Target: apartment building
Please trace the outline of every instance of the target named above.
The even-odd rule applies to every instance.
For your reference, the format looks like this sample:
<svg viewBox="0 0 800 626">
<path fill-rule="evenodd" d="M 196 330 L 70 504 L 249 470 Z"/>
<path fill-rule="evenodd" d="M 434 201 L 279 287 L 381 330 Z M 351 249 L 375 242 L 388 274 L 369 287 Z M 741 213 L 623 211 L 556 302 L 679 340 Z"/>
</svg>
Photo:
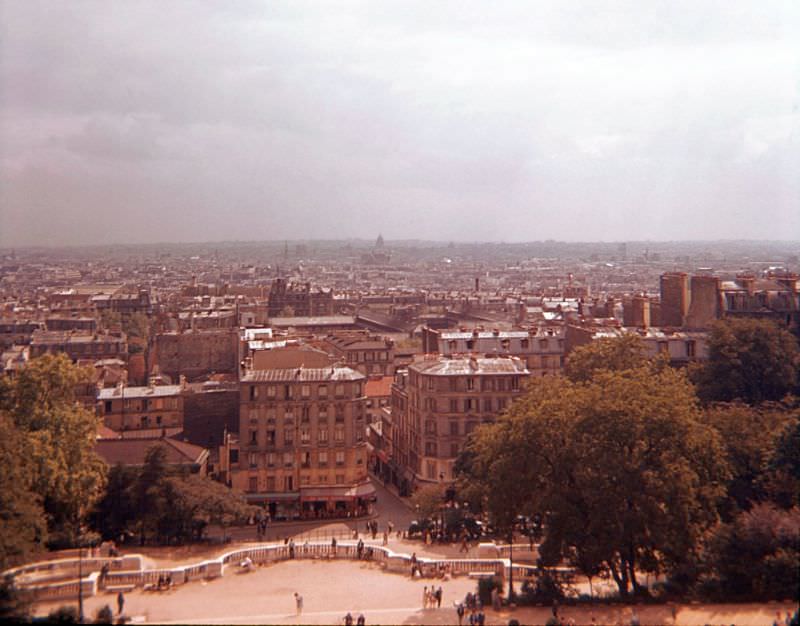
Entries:
<svg viewBox="0 0 800 626">
<path fill-rule="evenodd" d="M 154 429 L 166 429 L 172 433 L 183 428 L 184 418 L 184 385 L 134 386 L 126 386 L 121 383 L 115 387 L 100 389 L 97 396 L 99 413 L 107 427 L 115 431 L 142 431 Z"/>
<path fill-rule="evenodd" d="M 321 346 L 331 354 L 345 362 L 347 366 L 357 370 L 368 376 L 391 376 L 394 372 L 394 343 L 391 339 L 385 338 L 362 331 L 328 335 Z"/>
<path fill-rule="evenodd" d="M 117 334 L 99 333 L 85 333 L 77 331 L 58 331 L 36 330 L 32 335 L 30 346 L 30 355 L 32 359 L 47 353 L 66 353 L 75 363 L 79 360 L 95 360 L 113 358 L 118 358 L 126 361 L 128 357 L 128 349 L 127 338 L 124 333 Z"/>
<path fill-rule="evenodd" d="M 393 449 L 396 478 L 402 491 L 409 491 L 425 482 L 447 482 L 454 479 L 453 465 L 468 436 L 480 423 L 492 421 L 509 406 L 513 400 L 524 392 L 525 383 L 531 374 L 523 360 L 517 357 L 462 357 L 428 356 L 408 366 L 408 373 L 396 376 L 392 394 Z"/>
<path fill-rule="evenodd" d="M 427 327 L 423 329 L 423 352 L 450 356 L 476 354 L 490 357 L 501 356 L 516 356 L 523 360 L 531 375 L 537 377 L 561 372 L 564 359 L 564 332 L 562 326 L 550 326 L 520 331 L 481 330 L 463 331 L 435 330 Z"/>
<path fill-rule="evenodd" d="M 222 469 L 232 487 L 245 491 L 249 501 L 267 507 L 273 519 L 340 517 L 368 510 L 375 494 L 367 478 L 366 419 L 364 387 L 367 377 L 349 367 L 299 368 L 252 370 L 244 373 L 240 381 L 240 422 L 238 443 L 229 437 L 226 450 L 221 456 Z"/>
</svg>

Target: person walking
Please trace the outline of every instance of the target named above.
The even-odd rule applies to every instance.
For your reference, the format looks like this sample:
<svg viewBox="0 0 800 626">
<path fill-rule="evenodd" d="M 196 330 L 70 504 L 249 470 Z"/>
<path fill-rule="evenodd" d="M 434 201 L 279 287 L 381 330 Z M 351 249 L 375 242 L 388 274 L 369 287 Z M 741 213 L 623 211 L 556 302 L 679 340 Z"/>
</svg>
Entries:
<svg viewBox="0 0 800 626">
<path fill-rule="evenodd" d="M 463 603 L 457 603 L 455 609 L 456 607 L 456 611 L 458 619 L 458 626 L 462 626 L 462 623 L 465 611 L 465 607 Z"/>
<path fill-rule="evenodd" d="M 388 534 L 385 530 L 383 534 L 382 544 L 383 546 L 387 546 L 388 544 Z"/>
<path fill-rule="evenodd" d="M 428 607 L 428 596 L 429 598 L 428 592 L 428 588 L 429 587 L 425 586 L 423 592 L 423 609 L 427 609 Z"/>
<path fill-rule="evenodd" d="M 349 612 L 345 615 L 344 620 L 345 626 L 353 626 L 353 618 L 350 612 Z"/>
<path fill-rule="evenodd" d="M 120 591 L 117 596 L 118 615 L 121 615 L 123 611 L 125 602 L 125 598 L 123 593 L 124 592 Z"/>
<path fill-rule="evenodd" d="M 298 616 L 302 614 L 303 606 L 303 597 L 297 592 L 294 593 L 294 594 L 296 605 L 296 612 Z"/>
<path fill-rule="evenodd" d="M 365 626 L 365 617 L 362 612 L 358 617 L 356 622 L 357 626 Z"/>
<path fill-rule="evenodd" d="M 443 594 L 443 591 L 441 586 L 439 586 L 435 593 L 435 597 L 437 605 L 437 608 L 440 608 Z"/>
<path fill-rule="evenodd" d="M 363 540 L 359 539 L 357 546 L 357 554 L 359 561 L 362 557 L 364 549 L 364 545 Z"/>
</svg>

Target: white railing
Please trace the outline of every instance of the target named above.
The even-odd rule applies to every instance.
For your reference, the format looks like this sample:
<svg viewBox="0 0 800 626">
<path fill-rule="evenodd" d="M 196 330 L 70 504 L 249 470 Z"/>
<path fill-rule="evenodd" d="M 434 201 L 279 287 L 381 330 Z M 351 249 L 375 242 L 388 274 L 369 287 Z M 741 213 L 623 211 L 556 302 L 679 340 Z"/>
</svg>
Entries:
<svg viewBox="0 0 800 626">
<path fill-rule="evenodd" d="M 338 543 L 335 548 L 328 542 L 304 542 L 300 544 L 259 544 L 230 551 L 217 558 L 189 565 L 170 568 L 144 569 L 141 555 L 129 555 L 107 559 L 84 559 L 80 567 L 93 570 L 82 579 L 84 596 L 95 595 L 99 589 L 124 585 L 144 586 L 157 583 L 162 578 L 170 577 L 173 585 L 183 584 L 190 581 L 223 576 L 226 566 L 237 566 L 248 557 L 254 564 L 265 564 L 292 559 L 359 559 L 357 543 L 352 541 Z M 54 561 L 37 563 L 8 570 L 3 575 L 12 575 L 19 589 L 31 591 L 36 599 L 75 597 L 78 593 L 78 580 L 44 582 L 47 578 L 77 574 L 78 559 L 60 559 Z M 415 558 L 421 576 L 434 577 L 443 569 L 453 575 L 467 575 L 473 572 L 508 575 L 511 561 L 507 558 L 433 558 L 421 556 Z M 411 573 L 412 556 L 407 553 L 400 553 L 380 545 L 364 543 L 360 559 L 378 563 L 390 571 Z M 513 574 L 520 579 L 535 576 L 536 568 L 530 565 L 513 563 Z M 104 564 L 109 564 L 109 572 L 101 579 L 99 571 Z M 31 579 L 38 573 L 45 573 L 45 577 L 39 580 Z M 507 552 L 508 546 L 498 546 L 501 552 Z"/>
</svg>

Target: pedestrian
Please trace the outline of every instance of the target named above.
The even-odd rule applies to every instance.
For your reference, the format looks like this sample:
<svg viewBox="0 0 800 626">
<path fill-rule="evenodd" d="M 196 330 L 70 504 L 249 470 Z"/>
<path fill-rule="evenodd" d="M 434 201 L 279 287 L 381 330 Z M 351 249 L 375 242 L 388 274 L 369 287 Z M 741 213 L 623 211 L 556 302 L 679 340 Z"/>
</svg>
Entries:
<svg viewBox="0 0 800 626">
<path fill-rule="evenodd" d="M 416 552 L 413 552 L 410 560 L 411 562 L 411 576 L 413 579 L 416 572 L 418 560 L 417 562 Z"/>
<path fill-rule="evenodd" d="M 462 539 L 462 543 L 460 548 L 460 552 L 463 552 L 468 553 L 469 551 L 469 547 L 466 536 L 465 535 Z"/>
<path fill-rule="evenodd" d="M 125 600 L 124 595 L 122 591 L 120 591 L 117 596 L 118 615 L 121 615 L 123 611 Z"/>
<path fill-rule="evenodd" d="M 359 561 L 362 557 L 362 556 L 364 549 L 364 545 L 363 540 L 359 539 L 357 546 L 357 554 Z"/>
<path fill-rule="evenodd" d="M 290 540 L 288 544 L 289 550 L 289 558 L 294 560 L 295 556 L 295 545 L 293 540 Z"/>
<path fill-rule="evenodd" d="M 385 531 L 384 530 L 382 544 L 383 546 L 387 546 L 388 544 L 388 533 Z"/>
<path fill-rule="evenodd" d="M 390 536 L 394 529 L 394 525 L 392 521 L 391 520 L 387 522 L 388 530 L 388 534 L 390 534 Z"/>
<path fill-rule="evenodd" d="M 362 612 L 357 619 L 357 623 L 356 621 L 357 626 L 365 626 L 365 617 Z"/>
<path fill-rule="evenodd" d="M 331 543 L 332 553 L 334 557 L 337 555 L 337 541 L 335 537 L 332 537 Z"/>
<path fill-rule="evenodd" d="M 440 608 L 443 594 L 443 591 L 441 586 L 439 586 L 435 593 L 437 608 Z"/>
<path fill-rule="evenodd" d="M 480 626 L 484 626 L 485 620 L 485 615 L 482 609 L 478 611 L 477 616 L 477 625 Z"/>
<path fill-rule="evenodd" d="M 348 612 L 345 617 L 344 620 L 345 626 L 352 626 L 353 624 L 353 618 L 350 612 Z"/>
<path fill-rule="evenodd" d="M 303 597 L 297 592 L 294 593 L 294 594 L 296 605 L 296 609 L 297 615 L 301 615 L 302 614 L 303 606 Z"/>
<path fill-rule="evenodd" d="M 462 626 L 462 621 L 464 616 L 465 610 L 464 604 L 459 602 L 456 606 L 456 611 L 458 619 L 458 626 Z"/>
<path fill-rule="evenodd" d="M 427 609 L 428 607 L 428 588 L 429 587 L 425 586 L 423 592 L 423 609 Z"/>
</svg>

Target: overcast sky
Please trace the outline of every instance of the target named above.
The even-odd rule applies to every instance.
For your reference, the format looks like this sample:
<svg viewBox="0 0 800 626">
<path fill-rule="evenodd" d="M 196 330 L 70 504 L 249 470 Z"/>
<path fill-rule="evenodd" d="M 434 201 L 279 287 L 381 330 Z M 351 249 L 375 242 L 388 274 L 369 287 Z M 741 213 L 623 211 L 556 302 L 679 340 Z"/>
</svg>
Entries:
<svg viewBox="0 0 800 626">
<path fill-rule="evenodd" d="M 794 0 L 485 1 L 357 2 L 141 1 L 0 1 L 0 245 L 376 237 L 474 241 L 693 239 L 719 238 L 800 239 L 800 2 Z"/>
</svg>

